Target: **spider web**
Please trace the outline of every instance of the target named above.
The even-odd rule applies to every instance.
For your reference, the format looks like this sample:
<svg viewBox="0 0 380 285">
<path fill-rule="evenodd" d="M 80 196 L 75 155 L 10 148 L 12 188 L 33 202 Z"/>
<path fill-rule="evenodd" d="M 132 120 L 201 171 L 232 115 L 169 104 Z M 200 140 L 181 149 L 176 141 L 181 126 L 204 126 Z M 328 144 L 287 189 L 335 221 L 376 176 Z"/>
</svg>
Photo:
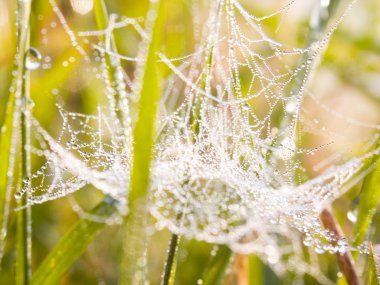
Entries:
<svg viewBox="0 0 380 285">
<path fill-rule="evenodd" d="M 331 36 L 351 6 L 335 22 L 329 29 L 304 49 L 283 43 L 265 30 L 265 22 L 276 17 L 287 17 L 296 0 L 267 15 L 259 17 L 247 11 L 238 0 L 221 0 L 204 3 L 210 13 L 202 28 L 198 27 L 200 42 L 194 53 L 178 58 L 169 58 L 161 52 L 160 59 L 173 73 L 166 78 L 160 109 L 154 160 L 152 164 L 150 211 L 157 221 L 157 229 L 166 227 L 174 233 L 213 243 L 227 244 L 236 252 L 257 254 L 280 274 L 290 270 L 300 274 L 308 272 L 322 284 L 331 284 L 330 280 L 318 270 L 316 253 L 329 252 L 333 253 L 354 250 L 366 251 L 366 247 L 354 248 L 345 240 L 341 240 L 320 225 L 319 212 L 350 188 L 347 182 L 359 180 L 369 158 L 379 153 L 377 149 L 338 165 L 330 161 L 319 176 L 307 179 L 301 156 L 317 152 L 323 145 L 313 149 L 302 148 L 300 138 L 305 128 L 300 119 L 308 110 L 303 107 L 304 94 L 311 94 L 308 84 Z M 131 132 L 134 111 L 131 107 L 137 99 L 141 82 L 138 75 L 144 65 L 144 55 L 149 36 L 136 19 L 120 19 L 113 14 L 107 30 L 79 32 L 81 38 L 105 36 L 107 41 L 91 45 L 98 53 L 102 70 L 107 70 L 107 56 L 116 70 L 114 83 L 106 71 L 101 73 L 109 106 L 99 109 L 97 115 L 86 115 L 60 110 L 63 121 L 61 136 L 55 140 L 34 119 L 33 124 L 34 135 L 39 145 L 30 147 L 34 154 L 46 157 L 46 163 L 26 181 L 28 186 L 16 195 L 28 194 L 28 204 L 36 204 L 68 195 L 89 184 L 120 202 L 120 213 L 125 216 L 128 206 L 127 200 L 133 143 Z M 111 40 L 113 31 L 130 25 L 140 35 L 142 43 L 137 56 L 131 57 L 119 54 L 114 48 Z M 53 8 L 73 43 L 86 60 L 91 60 L 68 25 L 55 3 L 51 1 Z M 120 60 L 136 64 L 135 78 L 131 78 L 121 69 Z M 312 258 L 307 263 L 303 258 L 303 250 L 300 240 L 302 236 Z M 319 7 L 320 14 L 327 7 Z"/>
</svg>

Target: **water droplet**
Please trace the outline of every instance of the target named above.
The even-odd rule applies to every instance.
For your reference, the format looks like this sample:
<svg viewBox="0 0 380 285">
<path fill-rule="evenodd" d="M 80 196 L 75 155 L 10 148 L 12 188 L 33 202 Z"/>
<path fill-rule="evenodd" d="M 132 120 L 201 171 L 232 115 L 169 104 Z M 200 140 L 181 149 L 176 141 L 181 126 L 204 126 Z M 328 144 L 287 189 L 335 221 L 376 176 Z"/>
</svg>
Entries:
<svg viewBox="0 0 380 285">
<path fill-rule="evenodd" d="M 289 114 L 295 114 L 297 110 L 298 106 L 296 101 L 290 101 L 286 104 L 285 111 Z"/>
<path fill-rule="evenodd" d="M 318 254 L 322 254 L 326 252 L 325 251 L 322 246 L 318 246 L 315 248 L 315 252 Z"/>
<path fill-rule="evenodd" d="M 348 220 L 352 222 L 352 223 L 356 223 L 357 221 L 357 210 L 355 209 L 356 210 L 351 210 L 347 212 L 347 216 Z"/>
<path fill-rule="evenodd" d="M 28 186 L 30 183 L 30 178 L 29 177 L 25 177 L 22 181 L 24 185 Z"/>
<path fill-rule="evenodd" d="M 29 48 L 27 52 L 26 51 L 25 61 L 25 65 L 26 69 L 30 70 L 34 70 L 39 68 L 41 64 L 42 57 L 40 53 L 37 49 L 33 48 Z"/>
<path fill-rule="evenodd" d="M 243 105 L 243 110 L 247 111 L 251 111 L 249 110 L 251 109 L 249 104 L 247 103 Z"/>
<path fill-rule="evenodd" d="M 268 221 L 272 224 L 277 224 L 278 222 L 279 221 L 275 218 L 272 218 Z"/>
<path fill-rule="evenodd" d="M 19 191 L 15 193 L 14 196 L 16 200 L 17 200 L 21 199 L 22 195 L 23 194 Z"/>
<path fill-rule="evenodd" d="M 71 5 L 74 11 L 82 15 L 86 14 L 93 9 L 93 0 L 71 0 Z"/>
<path fill-rule="evenodd" d="M 24 111 L 29 111 L 33 108 L 35 104 L 34 101 L 29 98 L 27 98 L 23 97 L 21 103 L 21 111 L 26 112 Z"/>
<path fill-rule="evenodd" d="M 303 244 L 308 247 L 312 245 L 313 243 L 313 238 L 309 236 L 307 237 L 303 240 Z"/>
<path fill-rule="evenodd" d="M 276 152 L 276 155 L 281 159 L 286 160 L 290 159 L 294 156 L 296 147 L 294 142 L 291 137 L 286 137 L 281 143 L 279 147 Z"/>
<path fill-rule="evenodd" d="M 202 285 L 203 284 L 203 280 L 202 279 L 198 279 L 197 282 L 198 285 Z"/>
</svg>

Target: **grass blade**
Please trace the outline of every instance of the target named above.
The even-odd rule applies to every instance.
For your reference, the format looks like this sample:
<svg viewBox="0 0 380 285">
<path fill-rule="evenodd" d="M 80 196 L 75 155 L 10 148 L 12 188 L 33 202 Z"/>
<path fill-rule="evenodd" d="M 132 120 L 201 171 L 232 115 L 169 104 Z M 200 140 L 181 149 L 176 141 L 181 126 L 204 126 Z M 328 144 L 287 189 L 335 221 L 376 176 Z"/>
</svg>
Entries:
<svg viewBox="0 0 380 285">
<path fill-rule="evenodd" d="M 31 285 L 50 285 L 57 284 L 61 278 L 72 265 L 86 250 L 88 246 L 107 224 L 89 220 L 86 218 L 81 218 L 62 239 L 50 252 L 35 272 L 31 280 Z M 91 214 L 101 216 L 109 216 L 116 212 L 115 201 L 109 198 L 99 204 L 96 208 L 91 211 Z"/>
<path fill-rule="evenodd" d="M 160 94 L 160 89 L 157 64 L 157 53 L 159 49 L 159 44 L 163 26 L 165 7 L 165 0 L 160 1 L 152 2 L 152 8 L 148 15 L 156 15 L 155 19 L 147 17 L 151 24 L 152 37 L 148 49 L 143 73 L 140 97 L 138 104 L 139 111 L 138 118 L 133 133 L 134 140 L 133 163 L 131 174 L 131 182 L 128 200 L 129 198 L 130 213 L 126 219 L 126 233 L 125 250 L 121 266 L 121 271 L 120 284 L 145 284 L 145 263 L 147 235 L 146 230 L 147 206 L 146 199 L 149 186 L 150 170 L 150 164 L 152 156 L 156 113 L 158 101 Z"/>
<path fill-rule="evenodd" d="M 230 262 L 232 254 L 231 250 L 228 246 L 224 245 L 219 245 L 215 253 L 212 257 L 208 266 L 205 272 L 202 277 L 203 285 L 218 285 L 222 282 L 225 275 L 226 270 Z"/>
<path fill-rule="evenodd" d="M 104 0 L 94 0 L 94 12 L 98 28 L 101 30 L 103 30 L 107 28 L 108 22 L 108 14 L 106 6 Z"/>
<path fill-rule="evenodd" d="M 126 127 L 125 124 L 125 119 L 124 115 L 129 111 L 125 110 L 121 110 L 120 103 L 124 99 L 120 92 L 126 91 L 120 89 L 123 84 L 122 79 L 116 74 L 122 70 L 119 59 L 110 56 L 110 54 L 106 52 L 104 55 L 108 78 L 109 83 L 108 87 L 114 89 L 114 95 L 113 101 L 111 104 L 111 109 L 115 109 L 116 117 L 122 127 Z M 98 29 L 103 30 L 107 29 L 109 24 L 109 20 L 107 8 L 104 0 L 94 0 L 94 13 Z M 115 40 L 112 30 L 109 36 L 109 43 L 107 43 L 107 39 L 106 35 L 102 35 L 101 38 L 105 46 L 110 45 L 110 49 L 117 54 L 117 49 Z"/>
<path fill-rule="evenodd" d="M 257 285 L 264 284 L 264 269 L 263 264 L 259 257 L 255 255 L 249 255 L 248 258 L 248 264 L 249 268 L 248 269 L 249 281 L 249 285 Z"/>
<path fill-rule="evenodd" d="M 12 149 L 11 145 L 12 141 L 13 129 L 13 122 L 15 94 L 11 93 L 9 97 L 6 111 L 6 115 L 5 119 L 4 124 L 1 129 L 0 136 L 0 200 L 0 225 L 1 229 L 0 242 L 0 264 L 2 259 L 5 242 L 7 231 L 7 227 L 9 211 L 10 195 L 10 189 L 8 186 L 8 170 L 11 166 L 10 164 Z"/>
<path fill-rule="evenodd" d="M 370 174 L 366 176 L 363 183 L 362 188 L 360 195 L 360 199 L 358 207 L 358 212 L 357 221 L 355 224 L 353 234 L 353 245 L 358 246 L 364 241 L 366 234 L 369 228 L 379 200 L 380 198 L 380 159 L 378 155 L 374 160 L 374 168 Z"/>
<path fill-rule="evenodd" d="M 18 17 L 17 21 L 18 29 L 18 40 L 17 63 L 17 75 L 15 79 L 15 102 L 21 102 L 15 105 L 13 117 L 18 119 L 13 122 L 13 128 L 17 129 L 20 128 L 21 134 L 20 140 L 17 151 L 20 152 L 21 159 L 21 164 L 17 165 L 15 170 L 20 171 L 20 175 L 18 175 L 18 188 L 24 186 L 22 182 L 24 177 L 29 176 L 30 164 L 30 159 L 29 152 L 25 147 L 29 141 L 28 114 L 26 107 L 28 101 L 30 97 L 29 88 L 29 73 L 26 66 L 26 62 L 28 54 L 30 35 L 30 25 L 31 1 L 18 1 Z M 21 210 L 17 213 L 16 252 L 16 272 L 15 285 L 26 285 L 30 283 L 31 267 L 31 247 L 30 210 L 28 207 Z M 23 196 L 17 203 L 19 207 L 25 206 L 27 197 Z"/>
<path fill-rule="evenodd" d="M 380 285 L 379 279 L 378 277 L 376 265 L 374 257 L 373 248 L 371 243 L 370 245 L 370 249 L 369 264 L 368 283 L 370 285 Z"/>
<path fill-rule="evenodd" d="M 174 285 L 175 278 L 175 274 L 177 265 L 178 250 L 179 236 L 175 234 L 174 233 L 171 237 L 169 244 L 169 247 L 165 264 L 163 279 L 162 280 L 161 285 Z"/>
</svg>

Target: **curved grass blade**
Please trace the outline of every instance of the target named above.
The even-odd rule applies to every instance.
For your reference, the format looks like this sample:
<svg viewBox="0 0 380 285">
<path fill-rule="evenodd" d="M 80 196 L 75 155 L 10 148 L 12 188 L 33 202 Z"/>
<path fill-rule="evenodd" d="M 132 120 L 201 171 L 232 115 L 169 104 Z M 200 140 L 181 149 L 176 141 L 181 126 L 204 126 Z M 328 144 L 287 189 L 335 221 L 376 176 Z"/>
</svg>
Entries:
<svg viewBox="0 0 380 285">
<path fill-rule="evenodd" d="M 370 249 L 369 264 L 368 283 L 370 285 L 380 285 L 380 283 L 378 275 L 375 261 L 374 256 L 372 244 L 370 244 Z"/>
<path fill-rule="evenodd" d="M 218 285 L 222 283 L 224 277 L 232 256 L 232 251 L 228 246 L 224 245 L 219 245 L 215 253 L 212 257 L 209 264 L 204 273 L 202 279 L 204 285 Z"/>
<path fill-rule="evenodd" d="M 82 218 L 80 219 L 62 239 L 50 252 L 32 276 L 31 283 L 33 285 L 50 285 L 57 284 L 65 273 L 72 265 L 86 250 L 89 245 L 107 224 Z M 111 198 L 108 197 L 90 212 L 91 214 L 101 216 L 107 216 L 111 215 L 117 211 L 115 201 Z"/>
</svg>

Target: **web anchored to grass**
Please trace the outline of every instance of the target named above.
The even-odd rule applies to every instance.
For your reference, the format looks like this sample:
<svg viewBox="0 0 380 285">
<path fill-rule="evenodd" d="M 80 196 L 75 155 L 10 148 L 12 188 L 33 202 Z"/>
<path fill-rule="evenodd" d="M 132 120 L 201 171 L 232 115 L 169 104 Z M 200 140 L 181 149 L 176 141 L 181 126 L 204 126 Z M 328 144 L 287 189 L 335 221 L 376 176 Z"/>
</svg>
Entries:
<svg viewBox="0 0 380 285">
<path fill-rule="evenodd" d="M 173 233 L 213 243 L 226 244 L 236 252 L 258 254 L 279 273 L 289 270 L 299 273 L 309 273 L 323 283 L 332 283 L 316 267 L 317 260 L 313 252 L 309 262 L 302 261 L 303 249 L 299 241 L 303 237 L 303 244 L 320 254 L 326 252 L 343 254 L 350 250 L 368 253 L 366 245 L 354 246 L 320 224 L 319 215 L 323 209 L 344 193 L 367 172 L 369 159 L 379 154 L 379 149 L 366 147 L 365 154 L 338 164 L 333 161 L 316 177 L 308 179 L 302 158 L 313 155 L 325 146 L 307 149 L 302 143 L 304 123 L 300 118 L 309 111 L 302 105 L 306 95 L 313 92 L 307 88 L 312 75 L 331 37 L 349 8 L 324 32 L 311 36 L 307 47 L 301 48 L 282 41 L 265 29 L 265 22 L 287 16 L 295 0 L 267 16 L 258 17 L 250 13 L 239 1 L 223 0 L 205 4 L 210 12 L 201 33 L 202 39 L 194 53 L 180 58 L 169 58 L 162 53 L 159 60 L 173 72 L 166 78 L 160 108 L 160 112 L 154 158 L 151 168 L 150 212 L 157 219 L 157 229 L 169 228 Z M 133 152 L 132 129 L 134 112 L 131 107 L 139 96 L 139 68 L 144 65 L 147 35 L 135 19 L 116 20 L 115 16 L 110 19 L 108 29 L 79 33 L 84 37 L 105 37 L 105 41 L 92 46 L 104 67 L 109 58 L 115 73 L 101 73 L 109 102 L 108 108 L 99 108 L 98 115 L 84 115 L 60 110 L 63 120 L 62 132 L 58 139 L 53 138 L 34 120 L 32 125 L 39 146 L 29 146 L 36 155 L 46 157 L 46 163 L 36 173 L 25 179 L 25 188 L 17 194 L 18 199 L 28 191 L 28 204 L 35 204 L 65 196 L 78 190 L 89 184 L 118 201 L 121 216 L 128 213 L 127 197 Z M 134 57 L 119 55 L 112 43 L 112 31 L 131 25 L 142 39 L 139 55 Z M 120 60 L 125 60 L 137 65 L 133 79 L 122 72 Z M 320 18 L 329 6 L 320 5 L 317 10 Z M 75 35 L 64 23 L 65 28 L 77 46 Z"/>
</svg>

